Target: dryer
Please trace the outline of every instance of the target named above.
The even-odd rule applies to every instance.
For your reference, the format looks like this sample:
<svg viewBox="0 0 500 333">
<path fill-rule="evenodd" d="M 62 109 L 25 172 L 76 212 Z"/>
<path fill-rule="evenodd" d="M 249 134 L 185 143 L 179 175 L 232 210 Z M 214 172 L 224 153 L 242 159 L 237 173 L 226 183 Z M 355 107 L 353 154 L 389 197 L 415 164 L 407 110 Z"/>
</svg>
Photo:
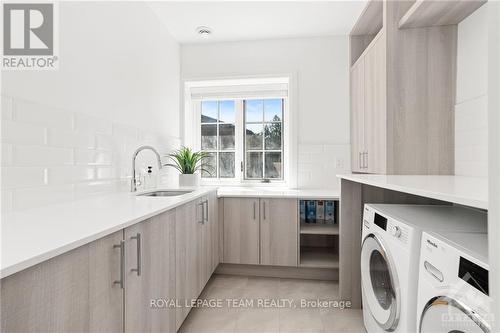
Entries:
<svg viewBox="0 0 500 333">
<path fill-rule="evenodd" d="M 486 232 L 487 225 L 485 213 L 479 211 L 456 206 L 396 205 L 380 204 L 365 204 L 363 218 L 361 260 L 361 277 L 363 308 L 363 316 L 366 329 L 369 333 L 386 332 L 398 332 L 405 333 L 416 332 L 416 309 L 418 264 L 421 240 L 423 230 L 450 230 L 466 232 Z"/>
<path fill-rule="evenodd" d="M 419 272 L 417 316 L 417 331 L 423 333 L 459 332 L 470 333 L 488 333 L 491 329 L 489 286 L 488 243 L 487 234 L 442 232 L 424 232 L 422 238 Z"/>
</svg>

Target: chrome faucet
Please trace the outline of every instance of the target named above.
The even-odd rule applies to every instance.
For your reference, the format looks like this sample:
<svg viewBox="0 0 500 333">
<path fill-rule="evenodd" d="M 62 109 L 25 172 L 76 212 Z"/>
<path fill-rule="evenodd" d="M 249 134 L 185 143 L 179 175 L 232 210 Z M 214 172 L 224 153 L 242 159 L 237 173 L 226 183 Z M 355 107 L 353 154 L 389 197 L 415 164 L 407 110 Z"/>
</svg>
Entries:
<svg viewBox="0 0 500 333">
<path fill-rule="evenodd" d="M 154 152 L 157 158 L 158 166 L 160 170 L 162 167 L 161 159 L 160 155 L 156 149 L 151 146 L 147 146 L 142 146 L 137 149 L 136 150 L 133 154 L 132 157 L 132 173 L 131 188 L 131 192 L 135 192 L 138 190 L 137 189 L 136 169 L 135 164 L 136 158 L 139 152 L 143 150 L 148 149 Z"/>
</svg>

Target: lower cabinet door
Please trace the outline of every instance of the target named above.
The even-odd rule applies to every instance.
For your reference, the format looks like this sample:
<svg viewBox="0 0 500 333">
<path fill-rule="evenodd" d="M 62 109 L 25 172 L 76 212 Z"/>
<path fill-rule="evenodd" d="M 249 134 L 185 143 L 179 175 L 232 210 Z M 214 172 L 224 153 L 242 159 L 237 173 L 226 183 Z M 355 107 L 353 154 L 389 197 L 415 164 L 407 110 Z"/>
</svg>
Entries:
<svg viewBox="0 0 500 333">
<path fill-rule="evenodd" d="M 297 219 L 298 211 L 296 199 L 260 199 L 260 264 L 264 265 L 285 266 L 298 266 L 298 223 Z"/>
<path fill-rule="evenodd" d="M 251 198 L 224 198 L 223 208 L 224 216 L 224 248 L 223 257 L 224 263 L 245 264 L 259 264 L 259 199 Z"/>
<path fill-rule="evenodd" d="M 17 333 L 34 332 L 89 332 L 89 326 L 89 249 L 87 245 L 76 249 L 7 277 L 1 280 L 1 331 Z"/>
<path fill-rule="evenodd" d="M 209 278 L 214 271 L 220 263 L 219 248 L 219 232 L 218 203 L 217 192 L 213 191 L 209 196 L 209 206 L 208 204 L 209 210 L 208 214 L 209 222 L 209 227 L 211 230 L 211 267 L 210 274 Z"/>
<path fill-rule="evenodd" d="M 199 266 L 198 249 L 199 245 L 197 241 L 201 221 L 197 217 L 197 211 L 200 206 L 198 201 L 193 201 L 175 209 L 175 241 L 176 245 L 175 258 L 175 270 L 176 274 L 175 283 L 175 297 L 180 306 L 176 308 L 176 331 L 180 327 L 192 308 L 189 305 L 192 300 L 197 298 L 199 294 Z"/>
<path fill-rule="evenodd" d="M 126 256 L 125 293 L 125 332 L 175 332 L 175 307 L 166 306 L 165 301 L 175 299 L 175 212 L 170 211 L 154 217 L 125 229 L 125 252 Z"/>
<path fill-rule="evenodd" d="M 210 229 L 211 223 L 209 216 L 210 207 L 209 206 L 209 199 L 207 195 L 199 200 L 197 210 L 197 220 L 201 223 L 197 223 L 196 243 L 198 244 L 198 254 L 197 259 L 199 276 L 198 276 L 199 292 L 203 289 L 211 275 L 212 259 L 211 260 L 212 253 L 211 246 L 212 230 Z"/>
<path fill-rule="evenodd" d="M 89 284 L 90 332 L 123 332 L 124 322 L 124 290 L 121 286 L 121 250 L 120 246 L 123 239 L 123 230 L 114 233 L 89 244 Z"/>
</svg>

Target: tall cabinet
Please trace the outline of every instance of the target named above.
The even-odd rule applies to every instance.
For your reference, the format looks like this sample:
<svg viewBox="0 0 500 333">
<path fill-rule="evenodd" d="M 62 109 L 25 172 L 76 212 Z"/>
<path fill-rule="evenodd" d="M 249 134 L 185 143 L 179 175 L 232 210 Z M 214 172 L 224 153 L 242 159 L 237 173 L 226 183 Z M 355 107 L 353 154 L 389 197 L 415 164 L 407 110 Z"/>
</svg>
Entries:
<svg viewBox="0 0 500 333">
<path fill-rule="evenodd" d="M 350 66 L 351 142 L 351 163 L 353 172 L 383 174 L 454 174 L 454 121 L 456 53 L 457 26 L 435 26 L 416 29 L 400 29 L 399 21 L 413 4 L 413 1 L 370 1 L 350 33 Z"/>
</svg>

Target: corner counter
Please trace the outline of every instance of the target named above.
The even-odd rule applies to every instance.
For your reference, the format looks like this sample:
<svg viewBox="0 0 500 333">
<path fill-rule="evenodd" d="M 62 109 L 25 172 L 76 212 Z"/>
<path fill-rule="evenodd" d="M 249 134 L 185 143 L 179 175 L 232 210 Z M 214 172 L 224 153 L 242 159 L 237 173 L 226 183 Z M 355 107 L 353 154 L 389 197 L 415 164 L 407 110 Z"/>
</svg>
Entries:
<svg viewBox="0 0 500 333">
<path fill-rule="evenodd" d="M 346 175 L 338 175 L 341 181 L 339 256 L 339 288 L 341 299 L 351 300 L 354 308 L 361 308 L 361 276 L 360 267 L 362 218 L 364 203 L 412 204 L 434 205 L 439 204 L 445 205 L 456 204 L 484 210 L 488 210 L 488 182 L 487 178 L 457 176 L 419 175 L 384 175 L 362 174 L 350 174 Z"/>
</svg>

